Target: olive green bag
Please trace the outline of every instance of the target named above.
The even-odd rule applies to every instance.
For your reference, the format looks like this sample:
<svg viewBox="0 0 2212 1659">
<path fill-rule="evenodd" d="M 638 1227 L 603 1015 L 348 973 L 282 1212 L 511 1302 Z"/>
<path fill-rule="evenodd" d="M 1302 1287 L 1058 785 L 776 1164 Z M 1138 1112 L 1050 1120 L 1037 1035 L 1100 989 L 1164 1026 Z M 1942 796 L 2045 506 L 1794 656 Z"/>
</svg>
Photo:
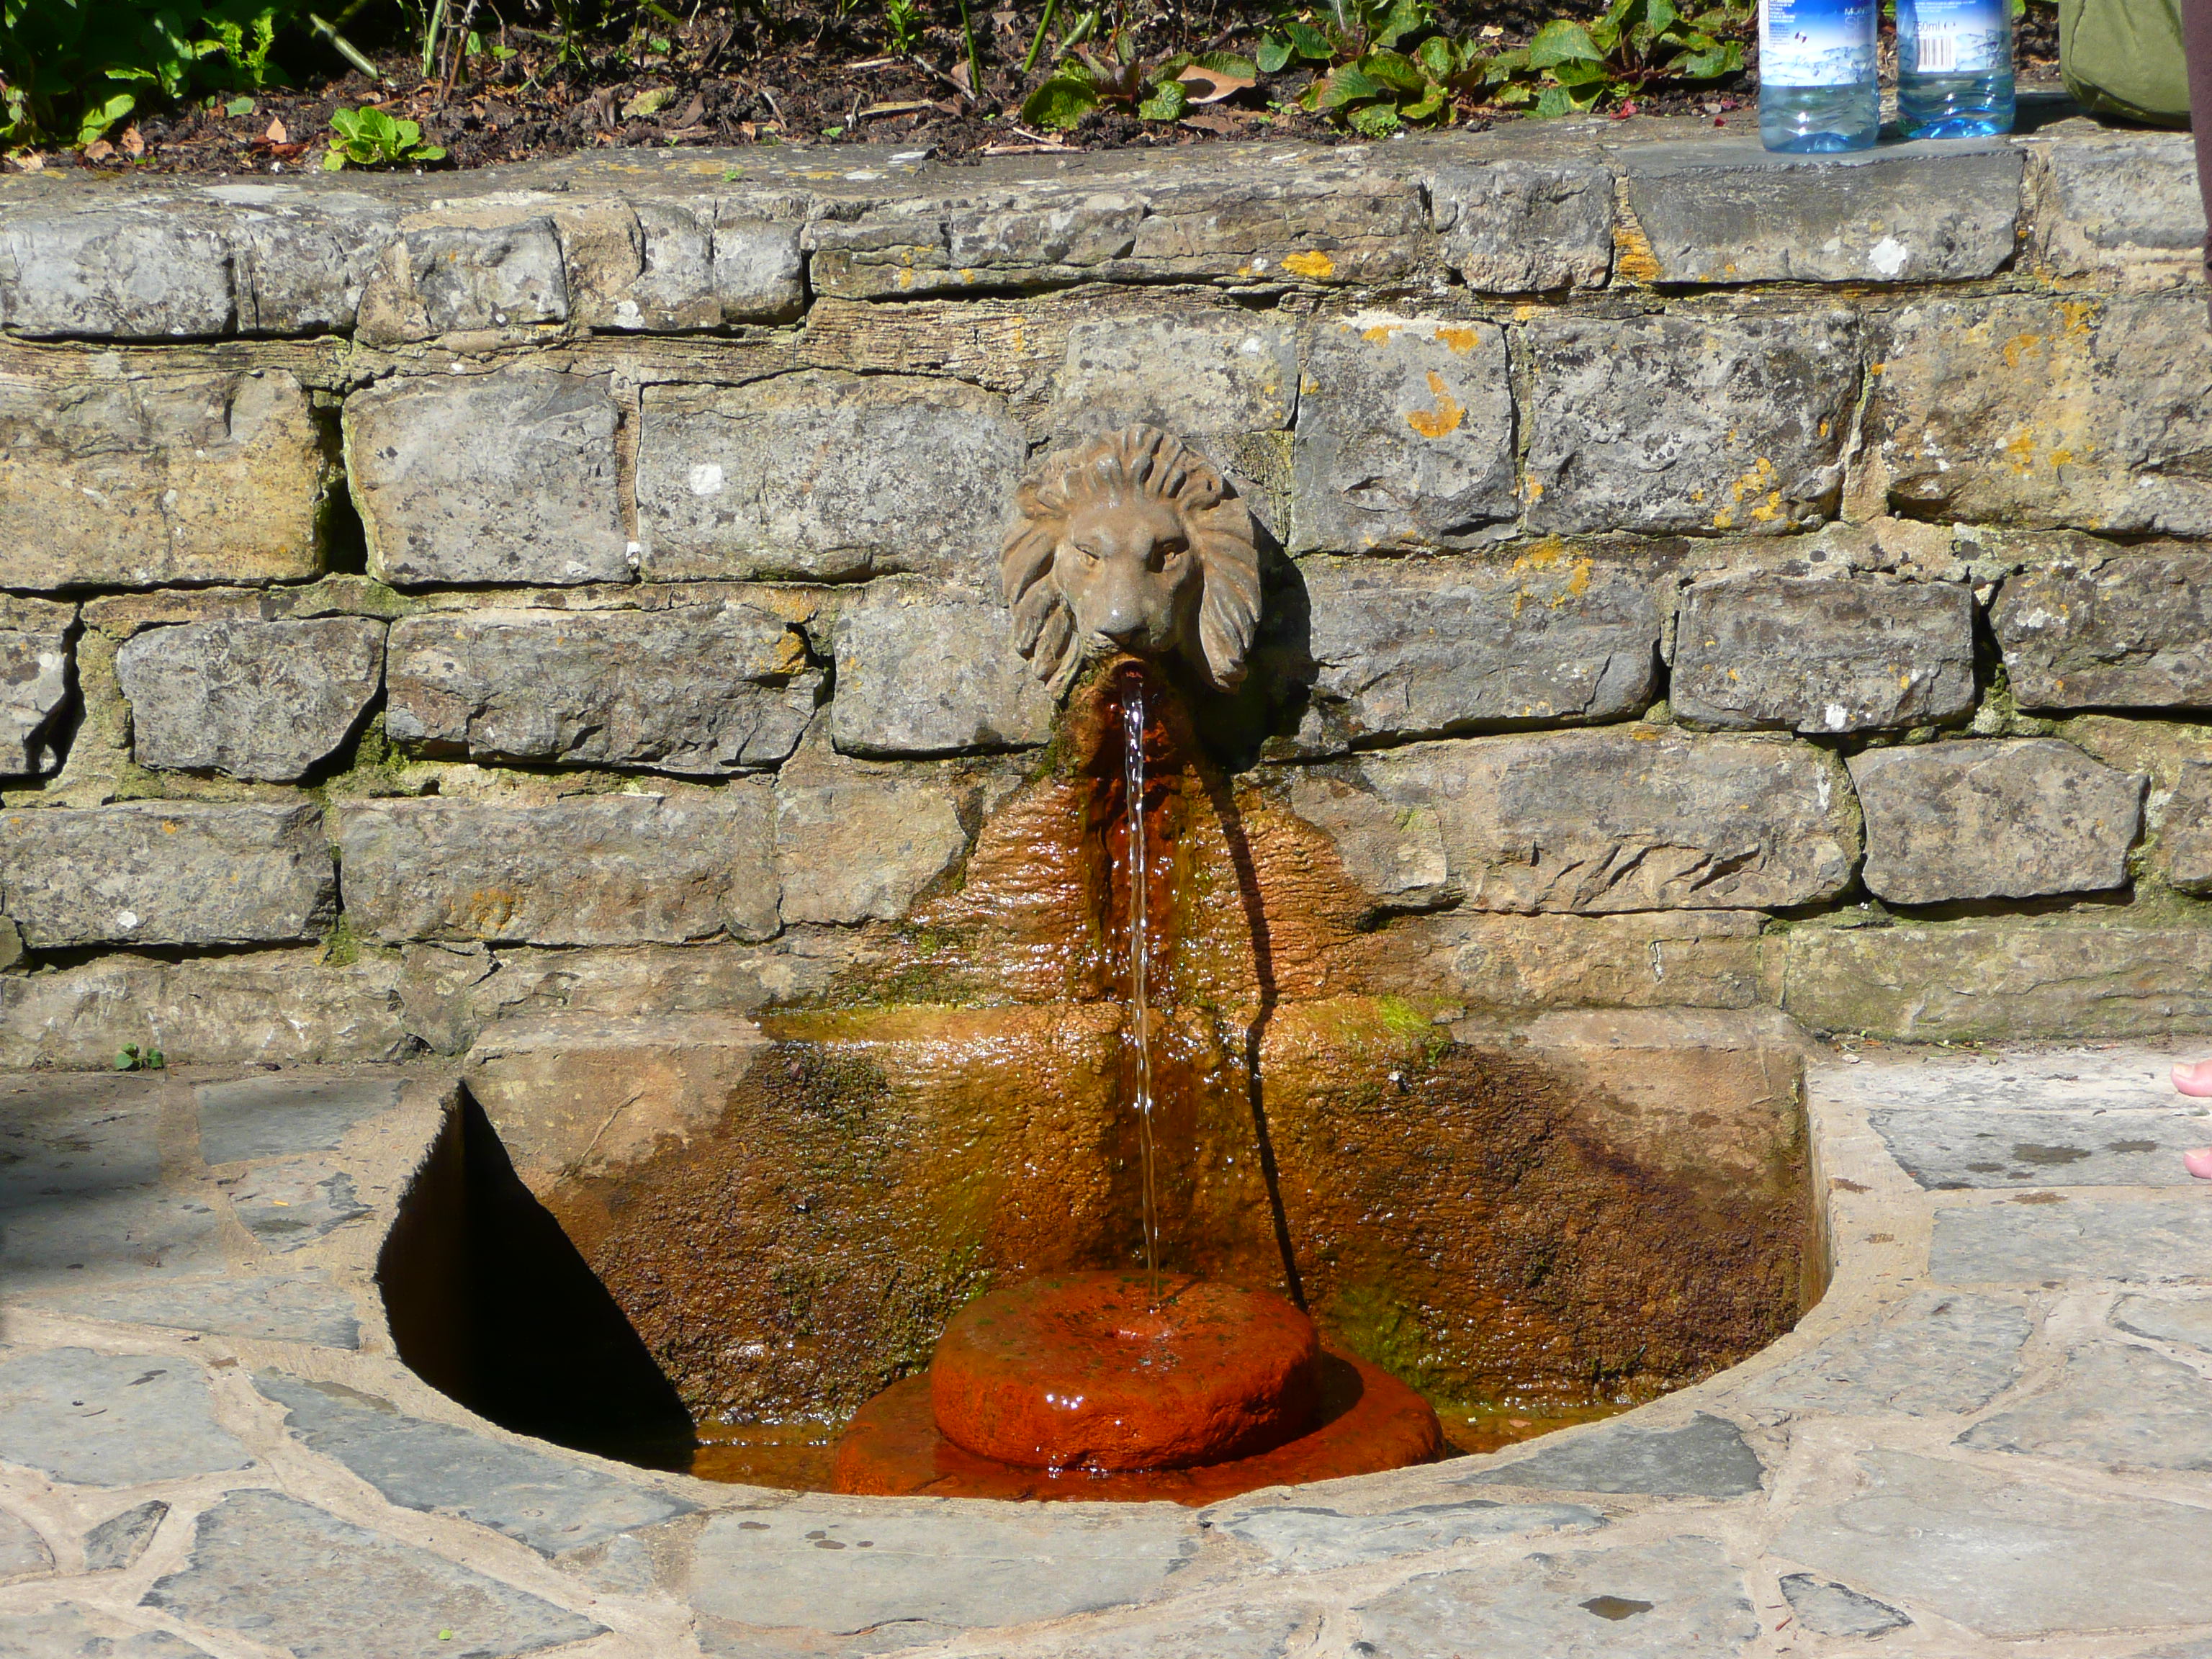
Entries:
<svg viewBox="0 0 2212 1659">
<path fill-rule="evenodd" d="M 2062 73 L 2067 88 L 2077 101 L 2093 112 L 2166 126 L 2189 125 L 2189 94 L 2182 24 L 2178 0 L 2059 0 L 2059 39 Z"/>
</svg>

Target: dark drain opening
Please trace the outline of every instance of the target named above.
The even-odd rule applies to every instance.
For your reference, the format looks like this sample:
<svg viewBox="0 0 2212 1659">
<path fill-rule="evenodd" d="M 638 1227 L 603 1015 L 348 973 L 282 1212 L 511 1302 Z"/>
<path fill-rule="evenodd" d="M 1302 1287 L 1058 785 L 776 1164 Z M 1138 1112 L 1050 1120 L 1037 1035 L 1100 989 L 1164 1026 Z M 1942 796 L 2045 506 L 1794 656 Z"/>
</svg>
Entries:
<svg viewBox="0 0 2212 1659">
<path fill-rule="evenodd" d="M 691 1455 L 691 1417 L 633 1326 L 552 1216 L 522 1184 L 500 1139 L 477 1103 L 465 1091 L 407 1195 L 379 1259 L 378 1277 L 400 1358 L 427 1382 L 471 1411 L 508 1430 L 654 1467 L 685 1469 Z"/>
</svg>

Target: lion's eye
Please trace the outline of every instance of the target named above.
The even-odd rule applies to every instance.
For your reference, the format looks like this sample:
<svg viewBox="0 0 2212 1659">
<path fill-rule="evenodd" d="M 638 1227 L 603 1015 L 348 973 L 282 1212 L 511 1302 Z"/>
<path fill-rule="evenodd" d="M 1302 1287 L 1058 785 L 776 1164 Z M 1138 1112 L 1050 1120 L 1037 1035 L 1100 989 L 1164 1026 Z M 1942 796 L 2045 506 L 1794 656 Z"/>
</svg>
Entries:
<svg viewBox="0 0 2212 1659">
<path fill-rule="evenodd" d="M 1169 538 L 1156 543 L 1154 546 L 1155 568 L 1164 568 L 1182 558 L 1188 553 L 1188 543 L 1180 538 Z"/>
<path fill-rule="evenodd" d="M 1102 556 L 1097 550 L 1079 543 L 1073 543 L 1073 547 L 1088 562 L 1093 563 L 1098 562 Z"/>
</svg>

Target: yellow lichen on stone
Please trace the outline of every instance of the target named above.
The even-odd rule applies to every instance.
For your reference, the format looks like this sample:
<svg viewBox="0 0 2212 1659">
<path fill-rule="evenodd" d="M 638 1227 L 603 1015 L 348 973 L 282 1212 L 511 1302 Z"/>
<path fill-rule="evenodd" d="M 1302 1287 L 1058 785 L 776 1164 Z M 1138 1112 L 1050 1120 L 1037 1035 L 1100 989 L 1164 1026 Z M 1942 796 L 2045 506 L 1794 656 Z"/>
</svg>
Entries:
<svg viewBox="0 0 2212 1659">
<path fill-rule="evenodd" d="M 1455 355 L 1464 356 L 1474 350 L 1478 340 L 1477 331 L 1471 326 L 1438 326 L 1433 337 Z"/>
<path fill-rule="evenodd" d="M 1442 439 L 1457 429 L 1464 418 L 1464 407 L 1450 396 L 1441 376 L 1431 370 L 1425 378 L 1437 405 L 1434 410 L 1410 410 L 1406 416 L 1408 425 L 1419 434 L 1431 439 Z"/>
<path fill-rule="evenodd" d="M 1662 270 L 1649 240 L 1639 228 L 1625 216 L 1616 222 L 1613 234 L 1615 252 L 1614 275 L 1627 282 L 1649 285 L 1659 280 Z"/>
<path fill-rule="evenodd" d="M 1334 261 L 1328 253 L 1317 251 L 1287 255 L 1281 262 L 1284 268 L 1297 276 L 1314 280 L 1325 280 L 1334 276 L 1335 271 Z"/>
</svg>

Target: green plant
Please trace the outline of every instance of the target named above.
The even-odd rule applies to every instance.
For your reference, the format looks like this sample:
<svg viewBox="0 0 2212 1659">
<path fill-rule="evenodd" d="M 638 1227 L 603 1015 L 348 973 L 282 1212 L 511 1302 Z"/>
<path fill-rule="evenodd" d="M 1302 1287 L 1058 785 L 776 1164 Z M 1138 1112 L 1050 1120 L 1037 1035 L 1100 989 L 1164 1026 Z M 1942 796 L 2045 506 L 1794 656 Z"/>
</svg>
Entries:
<svg viewBox="0 0 2212 1659">
<path fill-rule="evenodd" d="M 1182 118 L 1194 104 L 1213 102 L 1255 82 L 1258 70 L 1251 59 L 1229 52 L 1176 53 L 1147 67 L 1137 56 L 1132 38 L 1118 38 L 1103 58 L 1079 47 L 1061 59 L 1047 79 L 1031 93 L 1020 109 L 1024 123 L 1049 129 L 1073 129 L 1089 112 L 1106 105 L 1117 106 L 1146 121 L 1172 121 Z"/>
<path fill-rule="evenodd" d="M 1469 46 L 1437 31 L 1434 15 L 1425 0 L 1330 0 L 1329 4 L 1282 13 L 1278 28 L 1262 34 L 1257 56 L 1258 68 L 1276 74 L 1300 59 L 1322 68 L 1297 99 L 1301 108 L 1332 116 L 1369 137 L 1383 137 L 1404 125 L 1440 121 L 1450 114 L 1454 92 L 1476 78 L 1484 59 Z"/>
<path fill-rule="evenodd" d="M 113 1064 L 115 1070 L 124 1072 L 165 1069 L 165 1057 L 160 1049 L 149 1046 L 143 1050 L 137 1044 L 125 1044 L 116 1056 Z"/>
<path fill-rule="evenodd" d="M 1554 116 L 1589 110 L 1608 97 L 1617 100 L 1656 81 L 1707 82 L 1741 71 L 1745 66 L 1741 46 L 1736 40 L 1719 39 L 1714 31 L 1742 26 L 1746 15 L 1726 4 L 1689 16 L 1668 0 L 1613 0 L 1602 17 L 1587 26 L 1559 19 L 1546 24 L 1527 46 L 1498 54 L 1480 65 L 1492 100 L 1506 106 L 1530 106 L 1538 116 Z"/>
<path fill-rule="evenodd" d="M 286 77 L 269 57 L 279 30 L 300 14 L 293 0 L 0 0 L 0 150 L 45 142 L 90 143 L 138 108 L 142 97 L 167 100 L 283 83 Z"/>
<path fill-rule="evenodd" d="M 415 121 L 395 118 L 377 109 L 367 106 L 357 109 L 336 108 L 330 118 L 334 137 L 323 163 L 326 170 L 337 171 L 349 165 L 368 167 L 404 162 L 434 162 L 445 157 L 443 147 L 421 143 L 421 129 Z"/>
<path fill-rule="evenodd" d="M 917 0 L 884 0 L 884 16 L 886 41 L 891 51 L 902 56 L 911 54 L 919 43 L 922 24 L 921 12 Z"/>
</svg>

